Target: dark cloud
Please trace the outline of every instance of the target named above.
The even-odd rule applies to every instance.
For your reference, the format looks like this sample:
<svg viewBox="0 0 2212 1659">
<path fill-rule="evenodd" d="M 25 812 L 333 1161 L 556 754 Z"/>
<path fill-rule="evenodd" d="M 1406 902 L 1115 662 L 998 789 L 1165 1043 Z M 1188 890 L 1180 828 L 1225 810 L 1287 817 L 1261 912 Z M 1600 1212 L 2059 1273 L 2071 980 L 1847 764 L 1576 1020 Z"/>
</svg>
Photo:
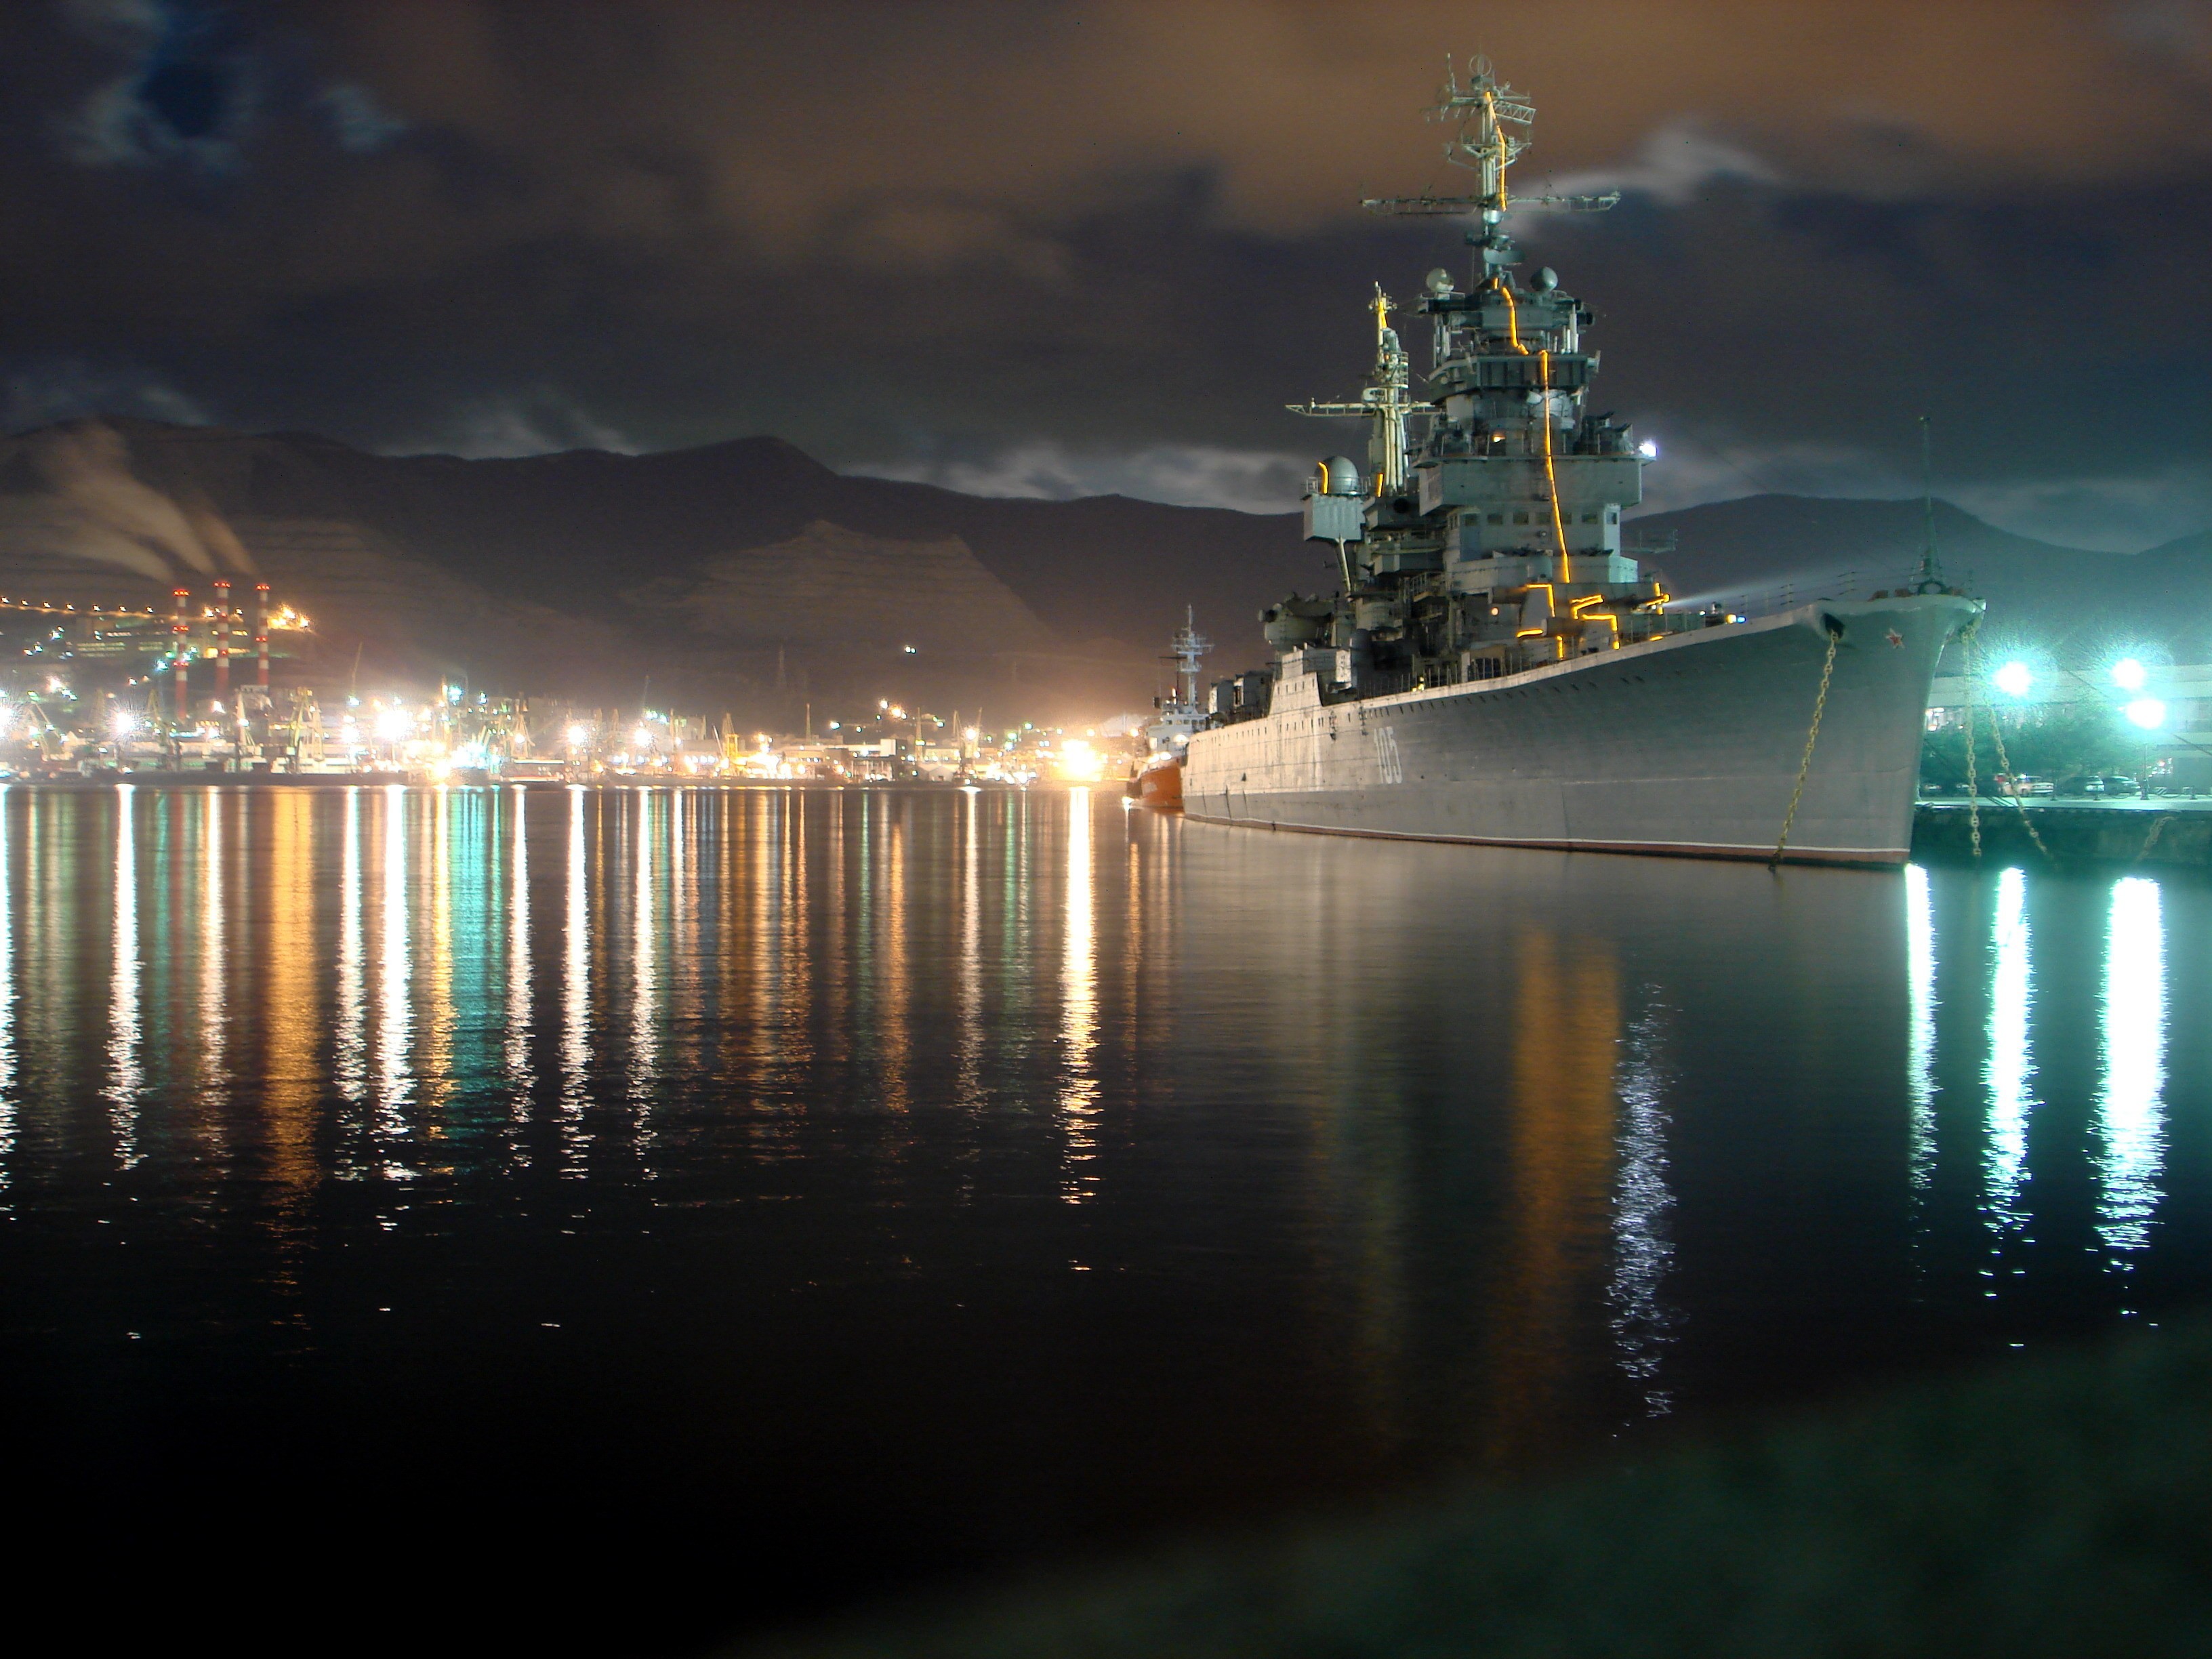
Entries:
<svg viewBox="0 0 2212 1659">
<path fill-rule="evenodd" d="M 1284 403 L 1349 390 L 1364 368 L 1360 296 L 1455 257 L 1450 228 L 1373 221 L 1356 201 L 1449 181 L 1419 111 L 1449 51 L 1486 48 L 1542 112 L 1525 172 L 1563 189 L 1622 188 L 1622 208 L 1594 219 L 1527 223 L 1523 240 L 1599 311 L 1603 398 L 1665 447 L 1651 483 L 1671 502 L 1772 486 L 1872 494 L 1911 485 L 1914 416 L 1937 421 L 1942 487 L 2021 529 L 2118 546 L 2164 538 L 2212 518 L 2203 386 L 2212 356 L 2197 275 L 2212 254 L 2212 30 L 2201 4 L 1572 3 L 1472 18 L 1461 4 L 815 5 L 465 1 L 210 5 L 81 0 L 0 17 L 0 185 L 14 222 L 50 228 L 0 248 L 0 366 L 16 411 L 50 409 L 106 381 L 240 425 L 304 427 L 384 448 L 659 447 L 755 431 L 779 432 L 838 465 L 1030 494 L 1105 488 L 1256 506 L 1339 435 L 1283 414 Z"/>
</svg>

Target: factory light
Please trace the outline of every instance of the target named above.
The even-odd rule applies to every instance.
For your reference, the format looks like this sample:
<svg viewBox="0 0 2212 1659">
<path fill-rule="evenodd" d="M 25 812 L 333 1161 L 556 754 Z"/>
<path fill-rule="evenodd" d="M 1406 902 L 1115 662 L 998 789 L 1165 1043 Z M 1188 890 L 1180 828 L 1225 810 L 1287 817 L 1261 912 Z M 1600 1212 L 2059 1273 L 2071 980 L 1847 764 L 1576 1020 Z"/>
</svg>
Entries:
<svg viewBox="0 0 2212 1659">
<path fill-rule="evenodd" d="M 590 736 L 589 728 L 581 723 L 569 725 L 567 732 L 567 742 L 571 748 L 582 748 L 587 744 Z"/>
<path fill-rule="evenodd" d="M 2124 712 L 2130 721 L 2138 727 L 2146 730 L 2155 730 L 2164 724 L 2167 708 L 2162 701 L 2154 698 L 2138 698 L 2125 705 Z"/>
<path fill-rule="evenodd" d="M 379 739 L 387 743 L 398 743 L 409 734 L 412 722 L 403 710 L 395 708 L 380 711 L 375 717 L 374 730 Z"/>
<path fill-rule="evenodd" d="M 117 708 L 112 714 L 110 719 L 111 728 L 115 737 L 119 739 L 129 736 L 136 728 L 137 723 L 136 718 L 127 709 Z"/>
<path fill-rule="evenodd" d="M 2014 697 L 2025 697 L 2033 687 L 2033 677 L 2028 666 L 2023 662 L 2014 660 L 2002 665 L 1992 677 L 1993 682 L 1998 690 Z"/>
<path fill-rule="evenodd" d="M 1096 750 L 1090 743 L 1078 738 L 1065 741 L 1060 747 L 1059 768 L 1062 776 L 1072 781 L 1095 781 L 1103 773 L 1105 757 Z"/>
<path fill-rule="evenodd" d="M 979 729 L 972 726 L 963 728 L 963 740 L 971 743 L 975 742 L 979 736 Z"/>
<path fill-rule="evenodd" d="M 2125 658 L 2115 663 L 2111 671 L 2112 678 L 2120 689 L 2131 692 L 2141 691 L 2146 682 L 2146 672 L 2141 661 L 2132 658 Z"/>
</svg>

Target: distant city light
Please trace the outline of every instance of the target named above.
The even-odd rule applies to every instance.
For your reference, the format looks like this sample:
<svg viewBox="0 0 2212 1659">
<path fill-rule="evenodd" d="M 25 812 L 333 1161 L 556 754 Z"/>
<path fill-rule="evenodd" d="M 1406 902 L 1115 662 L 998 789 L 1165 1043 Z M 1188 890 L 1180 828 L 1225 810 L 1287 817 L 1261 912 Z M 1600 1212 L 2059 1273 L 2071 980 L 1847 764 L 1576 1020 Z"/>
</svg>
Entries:
<svg viewBox="0 0 2212 1659">
<path fill-rule="evenodd" d="M 902 647 L 905 654 L 915 654 L 918 647 L 910 644 Z"/>
<path fill-rule="evenodd" d="M 1654 440 L 1644 440 L 1638 445 L 1638 452 L 1645 459 L 1656 459 L 1659 453 L 1658 447 Z"/>
<path fill-rule="evenodd" d="M 2127 657 L 2114 664 L 2111 672 L 2114 683 L 2123 690 L 2129 691 L 2141 691 L 2146 682 L 2146 672 L 2140 660 Z"/>
<path fill-rule="evenodd" d="M 2162 726 L 2166 716 L 2166 706 L 2162 701 L 2154 698 L 2140 698 L 2127 703 L 2124 711 L 2128 720 L 2137 727 L 2146 730 L 2154 730 Z"/>
<path fill-rule="evenodd" d="M 2025 663 L 2015 660 L 2002 665 L 1993 675 L 1993 682 L 1997 689 L 2014 697 L 2025 697 L 2033 687 L 2034 677 Z"/>
</svg>

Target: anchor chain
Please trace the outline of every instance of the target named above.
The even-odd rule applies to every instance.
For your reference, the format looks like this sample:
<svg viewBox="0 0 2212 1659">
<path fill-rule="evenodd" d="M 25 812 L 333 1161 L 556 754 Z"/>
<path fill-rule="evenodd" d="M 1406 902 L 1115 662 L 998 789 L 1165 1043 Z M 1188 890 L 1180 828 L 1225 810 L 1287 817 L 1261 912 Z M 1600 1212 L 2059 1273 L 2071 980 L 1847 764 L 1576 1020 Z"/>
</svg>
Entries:
<svg viewBox="0 0 2212 1659">
<path fill-rule="evenodd" d="M 2013 777 L 2013 802 L 2020 815 L 2020 821 L 2039 853 L 2051 863 L 2057 861 L 2040 836 L 2019 792 L 2019 780 L 2014 773 L 2002 741 L 2000 719 L 1993 709 L 1990 715 L 1991 735 L 2002 775 Z M 1978 671 L 1975 662 L 1973 637 L 1978 624 L 1966 629 L 1970 697 Z M 1976 856 L 1979 850 L 1978 821 L 1974 825 Z M 1972 704 L 1969 703 L 1969 739 L 1971 746 Z"/>
<path fill-rule="evenodd" d="M 1832 617 L 1826 619 L 1828 641 L 1813 716 L 1790 801 L 1773 853 L 1769 860 L 1770 872 L 1777 870 L 1784 856 L 1791 828 L 1800 805 L 1824 714 L 1838 649 L 1842 635 L 1842 628 Z"/>
<path fill-rule="evenodd" d="M 1975 735 L 1977 708 L 1976 696 L 1978 677 L 1974 660 L 1974 635 L 1978 625 L 1978 621 L 1962 630 L 1961 639 L 1966 680 L 1966 751 L 1972 857 L 1978 862 L 1982 855 L 1982 840 L 1978 809 L 1978 787 Z"/>
</svg>

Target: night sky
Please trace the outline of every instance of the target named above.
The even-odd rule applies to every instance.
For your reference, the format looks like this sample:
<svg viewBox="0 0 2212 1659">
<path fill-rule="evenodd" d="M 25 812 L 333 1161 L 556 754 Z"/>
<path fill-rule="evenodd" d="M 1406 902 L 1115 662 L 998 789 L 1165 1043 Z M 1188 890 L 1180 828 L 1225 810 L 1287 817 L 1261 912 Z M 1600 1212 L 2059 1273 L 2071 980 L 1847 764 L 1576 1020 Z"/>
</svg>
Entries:
<svg viewBox="0 0 2212 1659">
<path fill-rule="evenodd" d="M 1540 113 L 1519 187 L 1626 191 L 1611 215 L 1517 220 L 1520 240 L 1597 312 L 1598 400 L 1661 444 L 1655 507 L 1777 489 L 1875 495 L 1917 489 L 1916 415 L 1936 420 L 1938 491 L 2012 529 L 2072 544 L 2132 550 L 2211 524 L 2212 6 L 2185 2 L 1546 3 L 779 4 L 459 0 L 217 4 L 164 0 L 17 0 L 0 14 L 0 377 L 10 430 L 95 410 L 325 434 L 380 451 L 513 454 L 588 446 L 644 451 L 772 431 L 836 465 L 1014 494 L 1126 493 L 1286 510 L 1307 459 L 1357 440 L 1282 413 L 1285 402 L 1351 392 L 1369 355 L 1361 302 L 1374 280 L 1408 299 L 1430 266 L 1462 264 L 1456 226 L 1372 219 L 1359 197 L 1467 188 L 1420 118 L 1449 53 L 1486 51 Z"/>
</svg>

